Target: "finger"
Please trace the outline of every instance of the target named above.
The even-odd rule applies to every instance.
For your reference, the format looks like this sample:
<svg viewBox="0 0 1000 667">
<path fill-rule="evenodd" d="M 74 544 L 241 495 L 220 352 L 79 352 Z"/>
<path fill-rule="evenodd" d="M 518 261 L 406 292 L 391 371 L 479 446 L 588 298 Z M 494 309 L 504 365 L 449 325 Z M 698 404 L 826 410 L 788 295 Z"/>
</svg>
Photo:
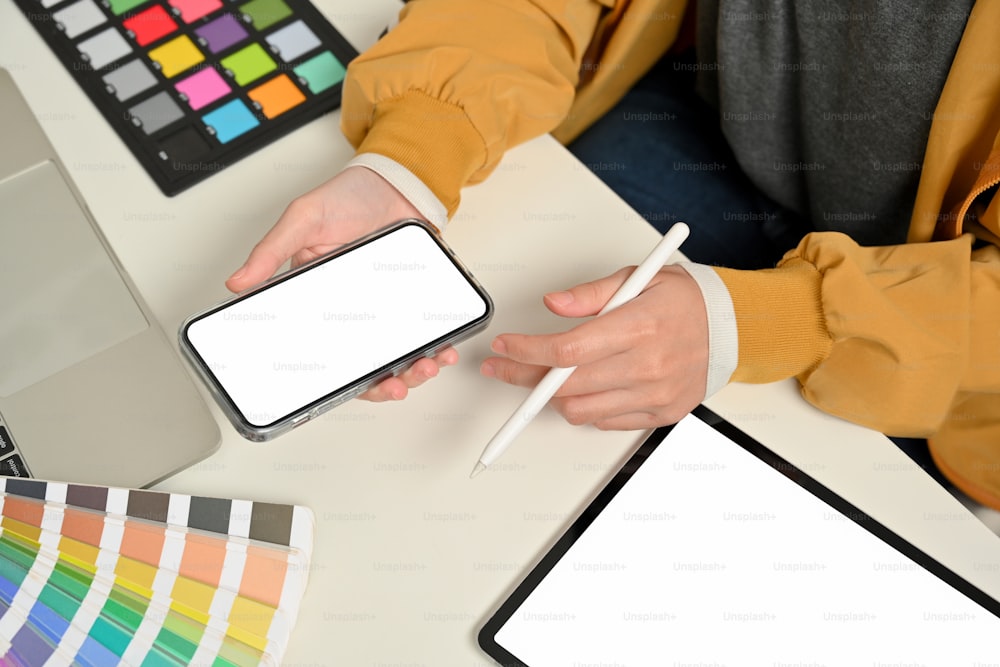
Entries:
<svg viewBox="0 0 1000 667">
<path fill-rule="evenodd" d="M 690 405 L 679 400 L 667 406 L 661 406 L 644 410 L 637 410 L 620 414 L 615 416 L 593 421 L 595 427 L 602 430 L 635 430 L 655 428 L 663 426 L 675 424 L 689 414 L 697 404 Z"/>
<path fill-rule="evenodd" d="M 408 392 L 408 388 L 405 382 L 399 377 L 390 377 L 374 386 L 358 396 L 359 399 L 374 402 L 398 401 L 406 398 Z"/>
<path fill-rule="evenodd" d="M 483 376 L 496 379 L 511 385 L 525 387 L 534 387 L 550 369 L 549 367 L 528 365 L 498 357 L 492 357 L 483 361 L 480 367 L 480 372 Z"/>
<path fill-rule="evenodd" d="M 451 366 L 457 364 L 459 357 L 458 351 L 453 346 L 447 346 L 436 353 L 433 359 L 440 367 Z"/>
<path fill-rule="evenodd" d="M 438 375 L 441 368 L 456 364 L 458 360 L 458 351 L 449 346 L 443 349 L 432 358 L 424 358 L 417 361 L 409 368 L 397 376 L 384 380 L 357 397 L 361 399 L 376 402 L 402 400 L 408 395 L 408 391 L 423 384 L 428 380 Z"/>
<path fill-rule="evenodd" d="M 402 379 L 409 389 L 417 387 L 439 374 L 441 368 L 455 364 L 458 360 L 458 352 L 450 346 L 440 351 L 432 358 L 423 358 L 416 361 L 408 368 L 396 376 Z"/>
<path fill-rule="evenodd" d="M 620 390 L 586 395 L 552 399 L 552 406 L 570 423 L 576 425 L 591 424 L 602 430 L 634 430 L 654 428 L 675 423 L 685 416 L 694 407 L 685 405 L 682 401 L 674 401 L 665 405 L 654 405 L 646 403 L 638 392 L 627 390 Z"/>
<path fill-rule="evenodd" d="M 643 430 L 650 429 L 669 424 L 676 423 L 677 419 L 664 418 L 655 413 L 645 412 L 634 412 L 616 416 L 611 418 L 595 422 L 594 425 L 598 429 L 607 431 L 614 430 L 618 431 L 631 430 Z"/>
<path fill-rule="evenodd" d="M 581 284 L 564 291 L 549 293 L 543 297 L 544 304 L 554 313 L 564 317 L 585 317 L 595 315 L 599 312 L 621 286 L 634 269 L 634 266 L 621 269 L 609 276 L 593 281 Z"/>
<path fill-rule="evenodd" d="M 397 376 L 406 384 L 409 389 L 415 388 L 423 384 L 428 380 L 438 375 L 440 370 L 439 365 L 433 360 L 429 358 L 425 358 L 419 360 Z"/>
<path fill-rule="evenodd" d="M 551 404 L 564 418 L 569 423 L 575 425 L 594 424 L 619 417 L 626 414 L 636 414 L 644 411 L 642 396 L 637 392 L 630 389 L 617 389 L 609 391 L 587 394 L 553 398 Z"/>
<path fill-rule="evenodd" d="M 555 397 L 578 396 L 622 389 L 636 385 L 637 379 L 631 369 L 635 362 L 629 360 L 628 356 L 619 354 L 598 362 L 577 367 L 556 392 Z M 550 369 L 542 366 L 526 365 L 506 358 L 492 357 L 484 360 L 480 370 L 482 374 L 515 386 L 534 387 Z"/>
<path fill-rule="evenodd" d="M 636 345 L 636 336 L 646 334 L 645 328 L 637 330 L 619 310 L 602 317 L 587 321 L 567 331 L 553 334 L 528 335 L 524 334 L 500 334 L 491 345 L 492 350 L 513 360 L 532 365 L 564 368 L 592 363 L 626 351 Z"/>
<path fill-rule="evenodd" d="M 312 205 L 301 199 L 289 205 L 276 223 L 254 247 L 242 267 L 235 272 L 226 282 L 227 288 L 237 293 L 270 278 L 289 259 L 299 251 L 309 245 L 308 240 L 304 238 L 302 230 L 313 226 L 301 224 L 303 220 L 315 220 L 322 214 Z"/>
</svg>

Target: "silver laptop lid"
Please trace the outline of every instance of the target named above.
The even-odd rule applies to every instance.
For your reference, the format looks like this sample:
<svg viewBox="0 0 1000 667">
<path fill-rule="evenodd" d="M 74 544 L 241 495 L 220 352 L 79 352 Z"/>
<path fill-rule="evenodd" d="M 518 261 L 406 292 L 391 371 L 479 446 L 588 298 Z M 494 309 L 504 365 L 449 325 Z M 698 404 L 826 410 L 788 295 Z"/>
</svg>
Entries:
<svg viewBox="0 0 1000 667">
<path fill-rule="evenodd" d="M 133 487 L 149 485 L 210 454 L 218 445 L 220 435 L 215 421 L 164 334 L 126 276 L 80 198 L 65 169 L 7 72 L 0 69 L 0 254 L 0 441 L 0 473 L 87 483 Z M 20 451 L 10 451 L 11 441 Z"/>
</svg>

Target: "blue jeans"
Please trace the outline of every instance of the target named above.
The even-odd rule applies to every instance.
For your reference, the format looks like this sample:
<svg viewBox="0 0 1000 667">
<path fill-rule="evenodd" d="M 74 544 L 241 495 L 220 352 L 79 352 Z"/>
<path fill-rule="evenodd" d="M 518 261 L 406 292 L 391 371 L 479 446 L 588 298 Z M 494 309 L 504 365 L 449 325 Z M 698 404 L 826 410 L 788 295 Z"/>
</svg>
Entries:
<svg viewBox="0 0 1000 667">
<path fill-rule="evenodd" d="M 568 146 L 569 150 L 662 234 L 675 222 L 683 219 L 692 230 L 682 252 L 694 262 L 740 269 L 772 268 L 785 252 L 795 247 L 810 228 L 807 221 L 762 194 L 741 170 L 720 129 L 717 112 L 694 92 L 694 62 L 686 57 L 665 57 L 611 110 Z M 925 440 L 890 437 L 905 453 L 940 483 L 951 486 L 932 462 Z"/>
<path fill-rule="evenodd" d="M 694 93 L 694 73 L 689 60 L 663 58 L 617 105 L 567 147 L 662 234 L 678 219 L 687 222 L 692 233 L 683 246 L 683 253 L 696 262 L 745 269 L 772 267 L 809 229 L 795 213 L 775 203 L 757 189 L 740 168 L 720 131 L 717 112 Z"/>
</svg>

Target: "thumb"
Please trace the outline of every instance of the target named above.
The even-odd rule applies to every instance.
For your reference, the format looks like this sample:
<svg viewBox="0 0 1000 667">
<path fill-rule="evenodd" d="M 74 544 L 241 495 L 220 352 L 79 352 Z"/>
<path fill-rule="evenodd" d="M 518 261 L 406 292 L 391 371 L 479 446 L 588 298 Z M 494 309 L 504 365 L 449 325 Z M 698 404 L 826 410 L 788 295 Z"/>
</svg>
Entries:
<svg viewBox="0 0 1000 667">
<path fill-rule="evenodd" d="M 234 292 L 239 292 L 255 285 L 269 278 L 290 258 L 304 247 L 300 232 L 301 226 L 294 223 L 287 211 L 256 245 L 252 250 L 244 264 L 226 280 L 226 287 Z"/>
<path fill-rule="evenodd" d="M 544 301 L 546 305 L 553 313 L 565 317 L 585 317 L 595 315 L 602 309 L 620 287 L 635 268 L 634 266 L 624 268 L 606 277 L 593 281 L 581 284 L 564 291 L 554 292 L 544 295 Z"/>
<path fill-rule="evenodd" d="M 230 291 L 237 293 L 255 285 L 273 276 L 281 265 L 289 258 L 278 249 L 264 244 L 265 238 L 251 252 L 244 264 L 227 279 L 225 285 Z"/>
</svg>

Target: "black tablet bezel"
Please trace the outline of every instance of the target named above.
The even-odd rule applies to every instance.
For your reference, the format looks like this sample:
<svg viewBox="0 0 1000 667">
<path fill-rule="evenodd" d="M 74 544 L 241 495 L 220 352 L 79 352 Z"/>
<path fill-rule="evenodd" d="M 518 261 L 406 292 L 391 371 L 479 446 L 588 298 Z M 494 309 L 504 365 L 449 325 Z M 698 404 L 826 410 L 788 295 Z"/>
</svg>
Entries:
<svg viewBox="0 0 1000 667">
<path fill-rule="evenodd" d="M 812 494 L 837 511 L 901 553 L 994 615 L 1000 618 L 1000 602 L 951 570 L 855 506 L 706 407 L 702 404 L 691 413 L 738 445 Z M 531 667 L 494 641 L 497 634 L 577 540 L 583 534 L 674 427 L 666 426 L 654 430 L 566 531 L 529 572 L 482 627 L 477 638 L 478 644 L 485 653 L 503 667 Z"/>
</svg>

